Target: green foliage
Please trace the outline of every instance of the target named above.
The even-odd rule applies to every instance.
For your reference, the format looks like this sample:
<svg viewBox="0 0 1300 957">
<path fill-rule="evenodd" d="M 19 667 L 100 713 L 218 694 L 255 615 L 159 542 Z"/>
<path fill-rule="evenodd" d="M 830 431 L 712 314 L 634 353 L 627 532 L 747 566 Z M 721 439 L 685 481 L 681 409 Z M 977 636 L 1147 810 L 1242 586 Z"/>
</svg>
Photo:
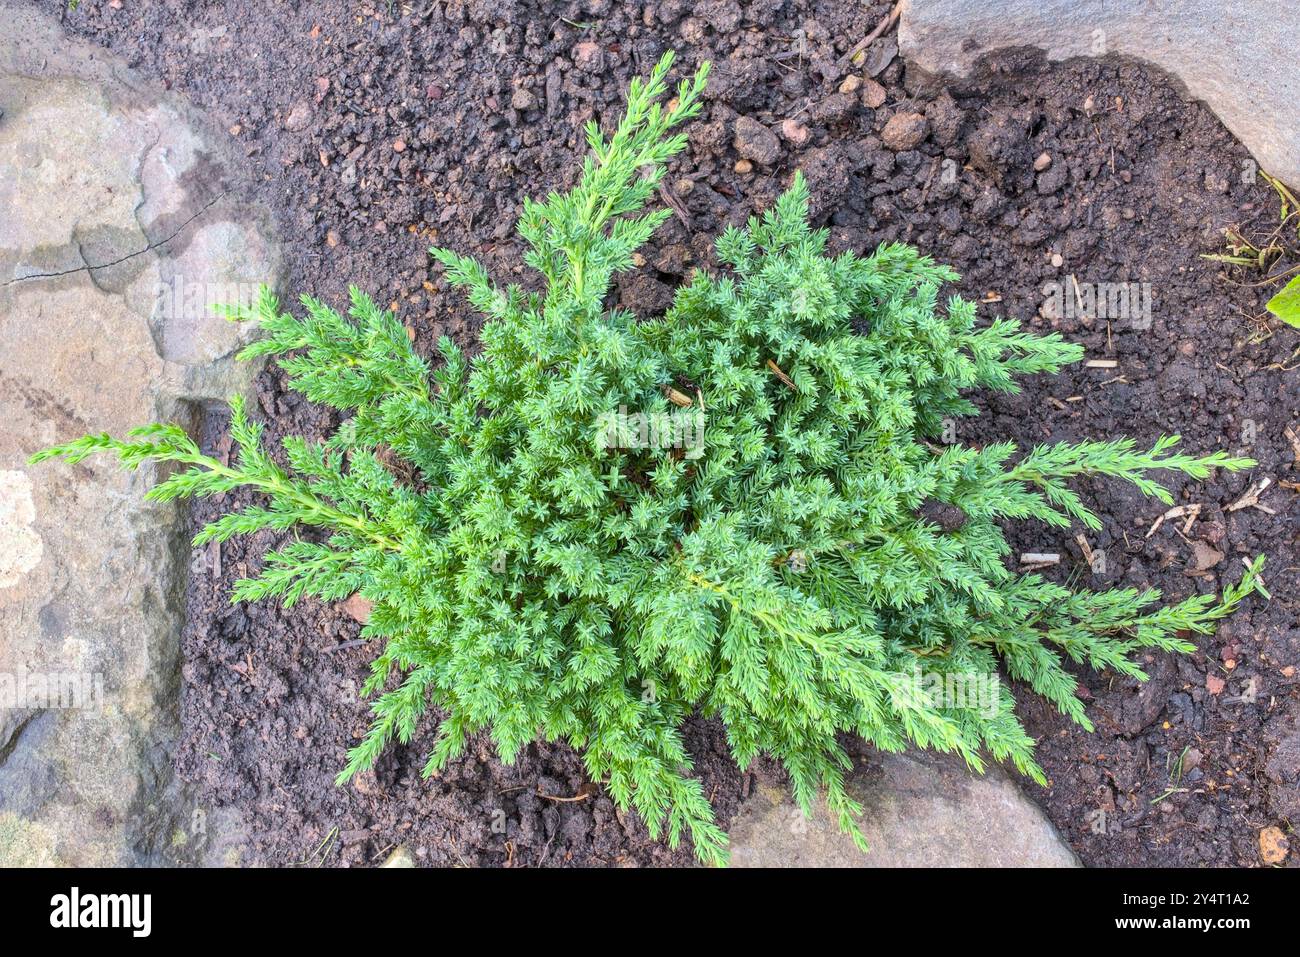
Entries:
<svg viewBox="0 0 1300 957">
<path fill-rule="evenodd" d="M 1296 276 L 1281 290 L 1272 297 L 1266 305 L 1267 310 L 1290 325 L 1300 329 L 1300 276 Z"/>
<path fill-rule="evenodd" d="M 275 465 L 237 402 L 231 427 L 240 455 L 229 467 L 206 455 L 176 426 L 148 426 L 123 441 L 92 435 L 36 457 L 115 451 L 128 468 L 150 461 L 180 464 L 150 495 L 154 498 L 217 494 L 245 484 L 265 493 L 266 503 L 216 520 L 195 541 L 306 525 L 322 530 L 268 556 L 261 576 L 239 584 L 235 599 L 366 596 L 375 606 L 363 633 L 379 647 L 367 693 L 375 694 L 373 730 L 352 752 L 340 780 L 371 764 L 391 740 L 409 741 L 430 704 L 446 713 L 425 771 L 433 774 L 462 752 L 470 735 L 486 731 L 506 762 L 539 736 L 570 741 L 619 806 L 636 808 L 654 835 L 689 836 L 702 860 L 722 861 L 726 842 L 692 768 L 680 727 L 694 711 L 720 717 L 742 767 L 763 751 L 780 759 L 805 810 L 820 790 L 849 832 L 860 809 L 844 789 L 844 731 L 891 751 L 914 745 L 958 752 L 977 770 L 991 755 L 1043 780 L 998 668 L 1089 725 L 1064 659 L 1143 678 L 1133 654 L 1144 648 L 1191 651 L 1186 633 L 1206 631 L 1257 586 L 1260 558 L 1228 593 L 1158 608 L 1156 591 L 1079 592 L 1007 569 L 1004 519 L 1100 525 L 1067 482 L 1080 475 L 1112 476 L 1168 501 L 1149 473 L 1166 468 L 1197 478 L 1254 464 L 1217 453 L 1201 458 L 1171 452 L 1176 436 L 1140 452 L 1129 439 L 1036 447 L 1020 457 L 1009 442 L 978 449 L 934 444 L 946 418 L 974 413 L 966 389 L 1017 390 L 1016 375 L 1055 371 L 1082 352 L 1056 335 L 1033 336 L 1005 318 L 977 326 L 973 304 L 937 293 L 955 274 L 902 244 L 882 245 L 872 256 L 826 255 L 826 234 L 806 225 L 807 187 L 800 177 L 771 210 L 718 239 L 721 274 L 698 271 L 664 316 L 640 318 L 605 305 L 611 280 L 666 215 L 644 211 L 669 157 L 684 146 L 678 126 L 697 112 L 705 71 L 679 86 L 674 109 L 661 108 L 671 56 L 632 85 L 626 115 L 611 138 L 588 128 L 591 151 L 575 189 L 526 206 L 519 227 L 545 291 L 496 286 L 481 265 L 443 249 L 432 252 L 488 319 L 473 363 L 445 338 L 436 372 L 417 356 L 395 318 L 355 291 L 348 318 L 307 297 L 301 318 L 284 312 L 269 292 L 235 317 L 257 322 L 266 334 L 247 353 L 275 355 L 305 396 L 351 414 L 326 444 L 285 441 L 288 469 Z M 614 410 L 665 416 L 685 404 L 704 422 L 701 448 L 609 441 L 601 422 Z M 980 709 L 918 693 L 920 675 L 941 679 L 989 676 L 993 695 Z M 929 501 L 957 507 L 965 520 L 949 530 L 923 517 Z"/>
</svg>

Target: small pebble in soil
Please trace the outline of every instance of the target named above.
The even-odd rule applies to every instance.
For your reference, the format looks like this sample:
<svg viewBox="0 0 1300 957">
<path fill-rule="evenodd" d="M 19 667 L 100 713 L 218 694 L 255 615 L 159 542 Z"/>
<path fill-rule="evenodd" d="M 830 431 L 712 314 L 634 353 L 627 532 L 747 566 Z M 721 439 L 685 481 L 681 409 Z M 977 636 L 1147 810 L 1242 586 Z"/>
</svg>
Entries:
<svg viewBox="0 0 1300 957">
<path fill-rule="evenodd" d="M 306 128 L 310 122 L 311 108 L 307 102 L 299 100 L 291 108 L 284 121 L 284 128 L 291 132 L 299 132 Z"/>
<path fill-rule="evenodd" d="M 1052 157 L 1046 152 L 1042 152 L 1035 160 L 1033 166 L 1035 171 L 1040 172 L 1048 169 L 1052 164 Z"/>
<path fill-rule="evenodd" d="M 863 65 L 864 72 L 871 77 L 879 76 L 898 55 L 898 42 L 892 38 L 887 38 L 874 43 L 868 50 Z"/>
<path fill-rule="evenodd" d="M 763 165 L 772 165 L 780 156 L 780 145 L 776 136 L 759 122 L 749 117 L 742 116 L 737 118 L 734 128 L 734 147 L 742 157 Z"/>
<path fill-rule="evenodd" d="M 793 146 L 797 148 L 805 145 L 809 141 L 810 133 L 807 127 L 793 119 L 782 120 L 781 128 L 781 135 Z"/>
<path fill-rule="evenodd" d="M 353 620 L 363 624 L 367 622 L 373 609 L 373 603 L 359 594 L 354 594 L 343 603 L 342 608 Z"/>
<path fill-rule="evenodd" d="M 581 71 L 594 74 L 600 72 L 604 65 L 604 54 L 597 42 L 585 41 L 576 45 L 573 52 L 574 65 Z"/>
<path fill-rule="evenodd" d="M 844 121 L 852 115 L 858 106 L 858 98 L 850 93 L 839 92 L 826 97 L 814 106 L 810 111 L 810 116 L 815 123 L 828 126 Z"/>
<path fill-rule="evenodd" d="M 1036 177 L 1036 189 L 1039 194 L 1045 196 L 1052 195 L 1065 186 L 1069 178 L 1069 174 L 1065 165 L 1052 168 L 1047 168 Z"/>
<path fill-rule="evenodd" d="M 872 79 L 868 79 L 862 84 L 860 95 L 861 101 L 864 106 L 874 110 L 884 104 L 887 98 L 887 92 L 884 86 Z"/>
<path fill-rule="evenodd" d="M 899 152 L 914 149 L 924 140 L 928 131 L 928 121 L 923 114 L 911 112 L 897 113 L 887 122 L 881 134 L 883 145 L 892 151 Z"/>
</svg>

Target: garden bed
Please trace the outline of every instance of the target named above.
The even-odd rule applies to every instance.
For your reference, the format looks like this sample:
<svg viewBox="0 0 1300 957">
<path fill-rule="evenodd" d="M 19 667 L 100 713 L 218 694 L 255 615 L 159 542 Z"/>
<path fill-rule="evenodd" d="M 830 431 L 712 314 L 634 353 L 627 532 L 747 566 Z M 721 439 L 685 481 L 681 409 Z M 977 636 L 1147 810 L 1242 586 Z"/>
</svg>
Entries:
<svg viewBox="0 0 1300 957">
<path fill-rule="evenodd" d="M 1008 530 L 1015 552 L 1059 552 L 1048 578 L 1161 589 L 1173 600 L 1239 579 L 1242 558 L 1267 552 L 1271 603 L 1253 599 L 1190 657 L 1151 656 L 1148 685 L 1079 671 L 1097 731 L 1089 735 L 1026 694 L 1020 708 L 1052 783 L 1027 788 L 1088 865 L 1258 865 L 1260 829 L 1300 817 L 1295 488 L 1297 473 L 1297 332 L 1264 319 L 1269 290 L 1200 256 L 1222 251 L 1224 226 L 1270 230 L 1279 213 L 1276 193 L 1247 175 L 1248 154 L 1201 105 L 1185 103 L 1171 82 L 1137 65 L 1106 60 L 1047 65 L 1031 52 L 994 55 L 977 77 L 949 90 L 910 75 L 882 37 L 861 66 L 837 62 L 886 15 L 890 4 L 685 2 L 367 5 L 325 0 L 301 8 L 232 1 L 206 12 L 178 0 L 126 0 L 65 11 L 65 28 L 103 44 L 208 111 L 247 153 L 285 236 L 290 288 L 342 302 L 349 282 L 394 305 L 422 353 L 445 331 L 472 349 L 478 321 L 425 253 L 432 241 L 479 257 L 498 278 L 527 282 L 513 225 L 524 197 L 571 184 L 583 150 L 582 123 L 616 113 L 630 76 L 645 73 L 666 47 L 678 50 L 683 73 L 705 58 L 716 62 L 705 109 L 665 182 L 675 214 L 644 251 L 645 265 L 619 281 L 620 304 L 644 315 L 662 309 L 690 269 L 710 266 L 712 238 L 770 204 L 798 167 L 809 177 L 817 221 L 831 227 L 833 246 L 861 251 L 903 240 L 963 273 L 956 290 L 1039 331 L 1056 329 L 1103 363 L 1025 382 L 1020 396 L 978 396 L 984 415 L 961 425 L 960 442 L 1067 440 L 1180 433 L 1187 451 L 1243 450 L 1259 468 L 1198 483 L 1170 475 L 1180 505 L 1201 505 L 1196 522 L 1168 521 L 1147 537 L 1163 506 L 1118 483 L 1079 483 L 1105 525 L 1085 538 L 1089 552 L 1105 551 L 1105 570 L 1093 574 L 1073 531 L 1018 524 Z M 424 864 L 690 864 L 689 849 L 671 854 L 585 780 L 579 757 L 566 747 L 534 745 L 514 767 L 501 766 L 485 744 L 427 783 L 418 775 L 434 724 L 342 790 L 331 781 L 369 721 L 358 695 L 371 654 L 355 642 L 362 610 L 321 604 L 229 606 L 230 583 L 254 570 L 276 535 L 196 552 L 189 590 L 179 768 L 207 803 L 239 807 L 248 823 L 248 863 L 371 864 L 402 843 Z M 724 827 L 754 781 L 731 765 L 720 724 L 697 720 L 687 740 Z M 257 384 L 269 435 L 320 436 L 334 424 L 266 371 Z M 1150 322 L 1109 321 L 1075 305 L 1098 284 L 1121 283 L 1150 298 Z M 205 447 L 220 450 L 225 420 L 215 412 L 204 423 Z M 1265 509 L 1231 506 L 1266 477 Z M 231 505 L 208 500 L 193 506 L 196 528 Z M 756 119 L 763 130 L 735 133 L 739 116 Z"/>
</svg>

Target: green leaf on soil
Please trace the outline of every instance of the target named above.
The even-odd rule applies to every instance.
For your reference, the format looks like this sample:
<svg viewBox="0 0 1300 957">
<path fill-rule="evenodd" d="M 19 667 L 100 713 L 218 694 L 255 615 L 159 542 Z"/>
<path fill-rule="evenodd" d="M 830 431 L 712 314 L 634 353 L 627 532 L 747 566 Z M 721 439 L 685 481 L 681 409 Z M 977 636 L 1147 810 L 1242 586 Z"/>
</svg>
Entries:
<svg viewBox="0 0 1300 957">
<path fill-rule="evenodd" d="M 1266 308 L 1281 320 L 1292 326 L 1300 328 L 1300 275 L 1297 275 L 1267 303 Z"/>
</svg>

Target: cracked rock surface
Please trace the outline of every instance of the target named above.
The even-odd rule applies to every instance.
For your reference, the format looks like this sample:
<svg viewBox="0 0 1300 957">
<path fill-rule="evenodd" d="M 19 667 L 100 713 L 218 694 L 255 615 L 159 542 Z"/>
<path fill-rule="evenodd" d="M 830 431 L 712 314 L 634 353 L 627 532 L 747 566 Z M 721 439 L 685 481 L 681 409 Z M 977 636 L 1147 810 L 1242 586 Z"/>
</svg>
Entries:
<svg viewBox="0 0 1300 957">
<path fill-rule="evenodd" d="M 192 426 L 200 405 L 249 391 L 256 368 L 233 361 L 249 331 L 211 314 L 211 304 L 251 298 L 261 282 L 276 283 L 280 257 L 264 212 L 239 200 L 249 194 L 237 161 L 186 104 L 140 82 L 102 52 L 67 41 L 52 22 L 0 0 L 0 343 L 0 652 L 0 863 L 97 865 L 234 862 L 238 854 L 238 822 L 192 802 L 172 774 L 172 748 L 178 727 L 180 640 L 189 554 L 183 509 L 142 500 L 156 478 L 151 469 L 127 474 L 106 458 L 27 466 L 30 453 L 94 430 L 114 433 L 159 419 Z"/>
</svg>

